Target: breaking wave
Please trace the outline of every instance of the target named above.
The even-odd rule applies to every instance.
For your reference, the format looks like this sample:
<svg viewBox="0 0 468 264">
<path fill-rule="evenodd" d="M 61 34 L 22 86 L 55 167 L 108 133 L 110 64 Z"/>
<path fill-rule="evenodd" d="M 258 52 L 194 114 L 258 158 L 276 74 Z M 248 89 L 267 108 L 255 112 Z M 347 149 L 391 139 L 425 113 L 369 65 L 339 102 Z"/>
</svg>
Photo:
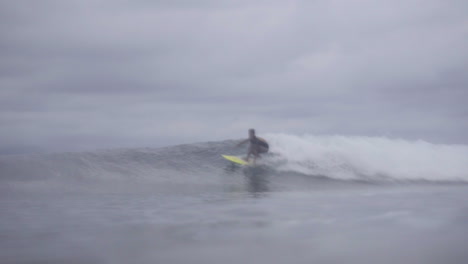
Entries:
<svg viewBox="0 0 468 264">
<path fill-rule="evenodd" d="M 280 164 L 276 169 L 284 171 L 293 171 L 311 175 L 322 175 L 336 179 L 348 180 L 349 179 L 411 181 L 417 180 L 436 181 L 468 181 L 468 145 L 452 145 L 434 144 L 423 141 L 411 141 L 399 139 L 391 139 L 383 137 L 318 136 L 309 135 L 299 136 L 283 134 L 270 134 L 268 138 L 272 146 L 272 152 L 279 154 L 272 161 Z"/>
<path fill-rule="evenodd" d="M 379 137 L 322 136 L 307 135 L 301 136 L 285 134 L 268 134 L 263 137 L 270 142 L 271 152 L 259 161 L 260 165 L 267 168 L 269 174 L 279 176 L 283 182 L 298 175 L 308 179 L 325 179 L 342 181 L 393 182 L 412 182 L 416 181 L 433 182 L 468 182 L 468 145 L 452 145 L 434 144 L 422 141 L 412 141 Z M 131 185 L 152 185 L 177 184 L 187 186 L 216 184 L 231 164 L 219 156 L 222 154 L 245 155 L 245 148 L 235 148 L 236 140 L 227 140 L 225 141 L 200 143 L 160 148 L 124 149 L 77 153 L 63 153 L 31 155 L 0 156 L 0 177 L 3 187 L 31 183 L 50 187 L 61 183 L 60 188 L 66 183 L 74 188 L 79 184 L 89 186 L 97 183 Z"/>
</svg>

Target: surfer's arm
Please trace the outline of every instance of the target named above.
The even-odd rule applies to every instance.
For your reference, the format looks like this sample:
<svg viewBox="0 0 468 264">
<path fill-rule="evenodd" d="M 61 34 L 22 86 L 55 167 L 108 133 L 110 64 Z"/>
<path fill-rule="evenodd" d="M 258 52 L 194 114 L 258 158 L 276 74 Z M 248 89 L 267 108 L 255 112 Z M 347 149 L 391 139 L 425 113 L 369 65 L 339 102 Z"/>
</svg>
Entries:
<svg viewBox="0 0 468 264">
<path fill-rule="evenodd" d="M 239 146 L 240 146 L 248 142 L 249 140 L 250 139 L 247 139 L 243 140 L 236 145 Z"/>
</svg>

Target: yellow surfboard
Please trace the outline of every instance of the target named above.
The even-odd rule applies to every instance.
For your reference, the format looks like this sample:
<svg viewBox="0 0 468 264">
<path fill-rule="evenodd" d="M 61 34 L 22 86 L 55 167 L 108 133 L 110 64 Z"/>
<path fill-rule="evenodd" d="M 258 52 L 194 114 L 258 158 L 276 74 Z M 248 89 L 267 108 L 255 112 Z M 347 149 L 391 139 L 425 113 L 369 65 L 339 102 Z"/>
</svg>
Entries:
<svg viewBox="0 0 468 264">
<path fill-rule="evenodd" d="M 242 165 L 250 165 L 251 163 L 244 160 L 236 156 L 224 155 L 222 155 L 224 158 L 234 163 Z"/>
</svg>

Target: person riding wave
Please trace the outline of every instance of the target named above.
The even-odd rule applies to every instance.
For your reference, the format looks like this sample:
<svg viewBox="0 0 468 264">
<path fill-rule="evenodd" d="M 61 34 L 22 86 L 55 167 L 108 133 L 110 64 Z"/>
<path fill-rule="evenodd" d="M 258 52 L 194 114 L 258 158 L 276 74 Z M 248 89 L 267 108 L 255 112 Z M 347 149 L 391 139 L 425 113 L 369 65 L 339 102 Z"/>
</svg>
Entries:
<svg viewBox="0 0 468 264">
<path fill-rule="evenodd" d="M 267 153 L 269 150 L 269 145 L 265 139 L 256 136 L 255 134 L 255 130 L 253 129 L 249 129 L 248 132 L 249 138 L 246 139 L 241 141 L 237 146 L 239 146 L 249 142 L 250 144 L 248 151 L 247 156 L 244 160 L 248 161 L 250 160 L 250 156 L 253 155 L 253 163 L 255 164 L 257 158 L 259 158 L 261 153 Z"/>
</svg>

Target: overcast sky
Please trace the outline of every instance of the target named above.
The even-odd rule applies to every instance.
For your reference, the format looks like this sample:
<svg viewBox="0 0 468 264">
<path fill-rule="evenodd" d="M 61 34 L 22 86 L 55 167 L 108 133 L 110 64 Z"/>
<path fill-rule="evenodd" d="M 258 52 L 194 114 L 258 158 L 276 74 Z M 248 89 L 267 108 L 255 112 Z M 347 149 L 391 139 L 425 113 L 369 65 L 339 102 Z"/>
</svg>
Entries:
<svg viewBox="0 0 468 264">
<path fill-rule="evenodd" d="M 256 128 L 259 134 L 280 132 L 296 134 L 382 136 L 425 140 L 437 143 L 468 144 L 468 2 L 460 0 L 316 0 L 292 1 L 260 0 L 127 0 L 1 0 L 0 7 L 0 154 L 52 151 L 75 151 L 120 147 L 152 147 L 184 143 L 246 137 L 248 127 Z"/>
</svg>

